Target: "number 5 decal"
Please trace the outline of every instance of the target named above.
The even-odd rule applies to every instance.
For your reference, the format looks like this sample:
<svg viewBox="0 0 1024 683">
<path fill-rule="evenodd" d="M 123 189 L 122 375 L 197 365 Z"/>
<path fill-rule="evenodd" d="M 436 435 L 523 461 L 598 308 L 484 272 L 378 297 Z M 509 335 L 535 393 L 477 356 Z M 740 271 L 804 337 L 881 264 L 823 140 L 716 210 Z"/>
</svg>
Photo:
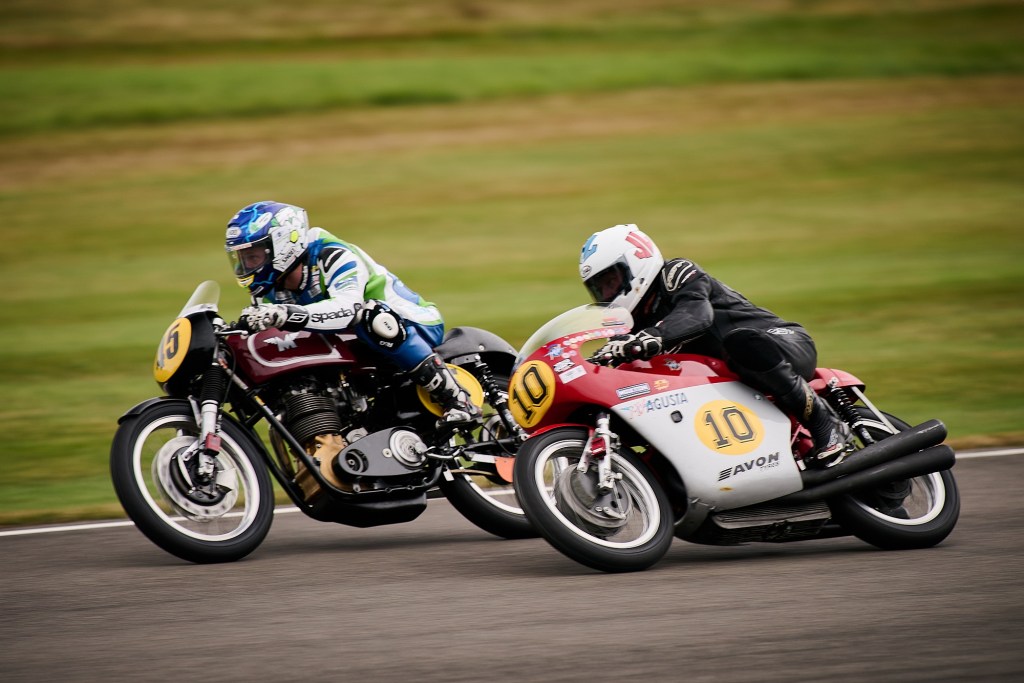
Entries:
<svg viewBox="0 0 1024 683">
<path fill-rule="evenodd" d="M 728 455 L 741 455 L 751 452 L 759 446 L 764 437 L 763 425 L 755 413 L 744 406 L 730 401 L 719 400 L 708 403 L 698 410 L 695 426 L 697 435 L 704 445 L 715 452 Z"/>
<path fill-rule="evenodd" d="M 525 429 L 537 424 L 552 404 L 555 391 L 555 378 L 552 369 L 544 362 L 535 360 L 525 364 L 517 369 L 511 380 L 509 401 L 512 414 L 516 421 Z"/>
<path fill-rule="evenodd" d="M 154 377 L 158 383 L 167 382 L 179 368 L 187 353 L 191 337 L 191 322 L 186 318 L 179 318 L 169 327 L 162 338 L 158 347 L 153 369 Z"/>
</svg>

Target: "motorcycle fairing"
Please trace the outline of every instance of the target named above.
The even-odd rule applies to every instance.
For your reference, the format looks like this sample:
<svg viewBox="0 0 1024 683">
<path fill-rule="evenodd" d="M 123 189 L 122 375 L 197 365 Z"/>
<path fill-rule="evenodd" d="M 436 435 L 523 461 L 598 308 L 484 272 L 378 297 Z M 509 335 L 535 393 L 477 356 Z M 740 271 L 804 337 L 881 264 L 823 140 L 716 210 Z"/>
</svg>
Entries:
<svg viewBox="0 0 1024 683">
<path fill-rule="evenodd" d="M 799 470 L 790 448 L 791 420 L 761 394 L 738 382 L 718 382 L 691 386 L 684 389 L 673 388 L 612 405 L 614 412 L 640 434 L 679 471 L 690 499 L 696 499 L 714 509 L 724 510 L 746 506 L 800 490 L 803 486 Z"/>
<path fill-rule="evenodd" d="M 572 417 L 584 406 L 599 406 L 612 410 L 672 463 L 684 481 L 688 496 L 712 508 L 724 510 L 746 506 L 801 490 L 803 485 L 790 444 L 792 421 L 763 395 L 739 382 L 722 360 L 690 354 L 666 354 L 647 361 L 636 361 L 612 368 L 587 362 L 586 358 L 607 336 L 606 330 L 591 330 L 545 341 L 528 354 L 521 353 L 510 386 L 510 405 L 514 416 L 532 436 L 555 425 L 577 421 Z"/>
</svg>

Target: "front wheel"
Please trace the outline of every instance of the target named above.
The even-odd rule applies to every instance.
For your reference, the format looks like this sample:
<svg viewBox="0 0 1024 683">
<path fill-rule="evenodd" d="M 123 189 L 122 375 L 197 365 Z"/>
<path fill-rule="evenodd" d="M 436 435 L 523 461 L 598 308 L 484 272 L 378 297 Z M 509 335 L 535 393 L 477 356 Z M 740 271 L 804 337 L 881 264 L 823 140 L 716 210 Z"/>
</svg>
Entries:
<svg viewBox="0 0 1024 683">
<path fill-rule="evenodd" d="M 215 457 L 213 475 L 201 473 L 199 459 L 192 452 L 200 433 L 190 405 L 181 400 L 165 400 L 153 404 L 122 420 L 112 444 L 110 462 L 113 485 L 122 506 L 141 532 L 162 549 L 182 559 L 197 563 L 228 562 L 238 560 L 256 549 L 268 533 L 273 517 L 273 497 L 269 475 L 261 463 L 249 455 L 254 449 L 248 434 L 231 420 L 224 420 L 221 433 L 221 452 Z"/>
<path fill-rule="evenodd" d="M 892 550 L 925 548 L 937 545 L 951 533 L 958 519 L 960 506 L 958 489 L 952 473 L 948 470 L 868 488 L 830 500 L 829 504 L 836 522 L 863 541 L 883 549 Z M 857 407 L 860 421 L 875 441 L 895 433 L 866 408 Z M 886 418 L 897 432 L 911 428 L 908 424 L 886 413 Z"/>
<path fill-rule="evenodd" d="M 633 453 L 623 450 L 607 454 L 612 472 L 620 476 L 607 494 L 597 488 L 597 466 L 593 463 L 585 473 L 577 469 L 587 443 L 587 430 L 577 428 L 559 428 L 530 439 L 521 448 L 516 458 L 514 473 L 515 488 L 528 517 L 546 540 L 560 552 L 582 564 L 605 572 L 622 572 L 643 570 L 653 565 L 665 555 L 673 541 L 671 507 L 665 493 L 646 467 Z"/>
</svg>

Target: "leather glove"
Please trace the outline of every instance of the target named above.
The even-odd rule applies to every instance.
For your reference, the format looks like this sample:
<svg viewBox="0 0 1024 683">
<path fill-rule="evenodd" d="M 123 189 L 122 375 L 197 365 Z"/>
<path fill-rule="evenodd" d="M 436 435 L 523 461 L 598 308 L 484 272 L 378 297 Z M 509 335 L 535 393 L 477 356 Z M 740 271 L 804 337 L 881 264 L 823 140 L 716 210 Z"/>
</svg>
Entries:
<svg viewBox="0 0 1024 683">
<path fill-rule="evenodd" d="M 260 304 L 244 308 L 240 315 L 239 324 L 244 326 L 250 331 L 262 331 L 272 328 L 276 328 L 284 330 L 295 330 L 302 329 L 310 317 L 304 307 L 299 306 L 280 304 Z"/>
<path fill-rule="evenodd" d="M 638 333 L 626 335 L 618 335 L 611 338 L 598 352 L 595 357 L 600 358 L 609 358 L 616 362 L 622 363 L 634 360 L 649 359 L 661 352 L 663 347 L 662 338 L 656 328 L 648 328 Z"/>
</svg>

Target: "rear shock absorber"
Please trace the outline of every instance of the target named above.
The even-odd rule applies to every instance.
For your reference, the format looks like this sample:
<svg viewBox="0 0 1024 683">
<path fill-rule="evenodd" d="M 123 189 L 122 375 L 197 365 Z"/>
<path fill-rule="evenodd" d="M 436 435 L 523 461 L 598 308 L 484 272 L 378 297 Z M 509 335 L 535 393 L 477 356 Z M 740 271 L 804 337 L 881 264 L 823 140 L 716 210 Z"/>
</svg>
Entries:
<svg viewBox="0 0 1024 683">
<path fill-rule="evenodd" d="M 867 429 L 859 424 L 860 419 L 854 408 L 846 389 L 838 386 L 838 379 L 834 377 L 827 383 L 830 397 L 838 415 L 854 430 L 865 446 L 874 442 Z"/>
<path fill-rule="evenodd" d="M 506 430 L 519 441 L 525 440 L 526 436 L 514 419 L 511 413 L 507 399 L 506 394 L 499 389 L 489 366 L 481 358 L 478 353 L 474 358 L 474 367 L 479 381 L 487 399 L 496 410 Z"/>
</svg>

